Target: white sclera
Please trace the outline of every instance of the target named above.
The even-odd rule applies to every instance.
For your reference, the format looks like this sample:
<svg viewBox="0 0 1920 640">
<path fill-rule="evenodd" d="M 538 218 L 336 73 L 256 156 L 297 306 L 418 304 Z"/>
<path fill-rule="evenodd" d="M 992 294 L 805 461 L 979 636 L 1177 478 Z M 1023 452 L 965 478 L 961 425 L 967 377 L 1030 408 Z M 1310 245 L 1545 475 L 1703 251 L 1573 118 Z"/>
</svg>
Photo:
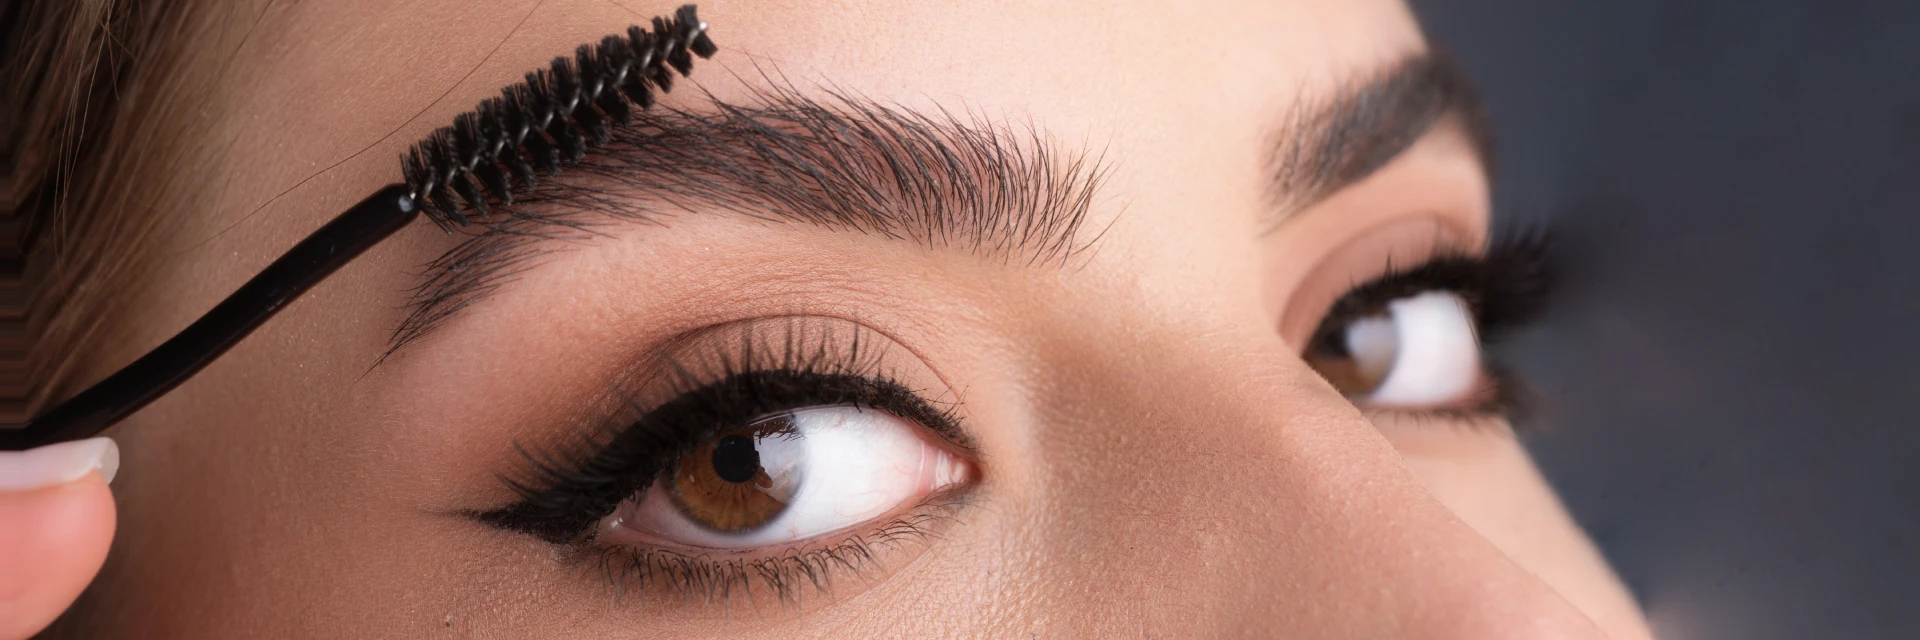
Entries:
<svg viewBox="0 0 1920 640">
<path fill-rule="evenodd" d="M 961 458 L 929 442 L 917 432 L 923 429 L 885 411 L 847 407 L 824 407 L 791 413 L 792 435 L 763 439 L 758 447 L 762 468 L 793 468 L 795 473 L 779 474 L 800 479 L 797 486 L 776 486 L 774 490 L 792 495 L 784 510 L 762 526 L 740 533 L 721 533 L 701 526 L 682 514 L 660 482 L 655 483 L 628 515 L 616 514 L 616 525 L 691 546 L 730 549 L 750 549 L 790 543 L 852 527 L 892 512 L 905 503 L 967 480 L 968 466 Z"/>
<path fill-rule="evenodd" d="M 1391 315 L 1365 317 L 1354 321 L 1347 328 L 1345 337 L 1347 350 L 1361 376 L 1368 380 L 1380 380 L 1392 371 L 1399 351 L 1399 330 L 1395 320 Z"/>
<path fill-rule="evenodd" d="M 1377 389 L 1363 399 L 1373 406 L 1409 407 L 1430 407 L 1456 402 L 1474 390 L 1481 377 L 1480 347 L 1469 306 L 1456 293 L 1429 291 L 1388 303 L 1388 318 L 1372 318 L 1356 322 L 1347 331 L 1348 346 L 1363 369 L 1385 360 L 1382 353 L 1391 353 L 1391 369 Z M 1392 336 L 1382 335 L 1382 324 L 1391 323 Z"/>
</svg>

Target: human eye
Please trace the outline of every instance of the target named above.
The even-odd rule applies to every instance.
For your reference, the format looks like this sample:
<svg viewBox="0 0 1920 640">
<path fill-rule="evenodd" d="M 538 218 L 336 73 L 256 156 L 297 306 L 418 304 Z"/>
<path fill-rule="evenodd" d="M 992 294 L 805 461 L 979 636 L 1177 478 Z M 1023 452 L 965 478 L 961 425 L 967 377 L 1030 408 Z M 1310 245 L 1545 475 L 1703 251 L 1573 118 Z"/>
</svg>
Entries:
<svg viewBox="0 0 1920 640">
<path fill-rule="evenodd" d="M 506 507 L 474 515 L 485 524 L 538 537 L 563 548 L 620 589 L 677 591 L 707 601 L 764 590 L 786 600 L 803 583 L 826 589 L 828 575 L 872 570 L 888 548 L 922 540 L 947 524 L 978 477 L 970 440 L 952 411 L 910 381 L 917 378 L 885 338 L 846 321 L 787 318 L 736 323 L 701 331 L 646 367 L 656 372 L 608 396 L 618 408 L 570 446 L 522 446 L 527 468 L 504 479 L 521 499 Z"/>
<path fill-rule="evenodd" d="M 911 501 L 966 483 L 970 470 L 963 459 L 917 434 L 924 429 L 886 411 L 850 405 L 799 410 L 758 420 L 744 427 L 722 431 L 675 461 L 641 496 L 625 502 L 599 526 L 604 541 L 637 544 L 661 542 L 703 549 L 750 549 L 775 547 L 846 530 L 888 514 Z"/>
<path fill-rule="evenodd" d="M 1369 410 L 1407 414 L 1475 417 L 1502 415 L 1514 410 L 1521 394 L 1513 381 L 1485 350 L 1511 330 L 1530 322 L 1542 309 L 1552 283 L 1546 268 L 1546 235 L 1537 232 L 1503 235 L 1482 254 L 1445 254 L 1410 267 L 1399 268 L 1351 288 L 1333 304 L 1307 342 L 1303 355 L 1308 364 L 1358 405 Z"/>
</svg>

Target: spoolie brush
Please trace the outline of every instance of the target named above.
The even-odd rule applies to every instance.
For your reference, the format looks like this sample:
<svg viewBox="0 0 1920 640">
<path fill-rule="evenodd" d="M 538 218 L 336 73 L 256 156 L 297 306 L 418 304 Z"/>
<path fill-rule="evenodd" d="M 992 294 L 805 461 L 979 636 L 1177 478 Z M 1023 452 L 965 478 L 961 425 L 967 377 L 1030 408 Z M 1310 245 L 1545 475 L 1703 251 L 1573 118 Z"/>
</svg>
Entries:
<svg viewBox="0 0 1920 640">
<path fill-rule="evenodd" d="M 572 57 L 556 57 L 547 68 L 537 70 L 420 141 L 401 157 L 404 182 L 383 188 L 317 230 L 180 333 L 116 373 L 31 420 L 24 428 L 0 428 L 0 450 L 15 450 L 94 436 L 189 378 L 325 277 L 408 224 L 424 211 L 434 223 L 447 230 L 483 223 L 498 208 L 509 213 L 516 189 L 525 194 L 536 186 L 538 173 L 552 174 L 583 159 L 590 148 L 610 141 L 612 128 L 627 124 L 635 107 L 646 109 L 673 86 L 673 74 L 690 75 L 695 55 L 707 59 L 717 51 L 692 5 L 684 5 L 671 18 L 655 17 L 650 31 L 636 25 L 595 45 L 581 45 Z"/>
<path fill-rule="evenodd" d="M 508 174 L 521 190 L 530 190 L 537 184 L 536 169 L 552 176 L 562 165 L 580 162 L 589 147 L 609 142 L 612 127 L 628 124 L 634 104 L 644 110 L 654 105 L 653 91 L 670 92 L 674 73 L 690 75 L 693 55 L 708 59 L 716 50 L 691 4 L 680 8 L 672 19 L 654 18 L 651 32 L 633 25 L 624 36 L 609 35 L 596 45 L 581 45 L 572 58 L 556 57 L 547 68 L 528 73 L 524 82 L 505 87 L 500 96 L 490 98 L 412 147 L 402 160 L 409 196 L 425 205 L 431 218 L 444 228 L 469 225 L 468 208 L 482 217 L 490 215 L 489 201 L 510 207 L 515 191 Z"/>
</svg>

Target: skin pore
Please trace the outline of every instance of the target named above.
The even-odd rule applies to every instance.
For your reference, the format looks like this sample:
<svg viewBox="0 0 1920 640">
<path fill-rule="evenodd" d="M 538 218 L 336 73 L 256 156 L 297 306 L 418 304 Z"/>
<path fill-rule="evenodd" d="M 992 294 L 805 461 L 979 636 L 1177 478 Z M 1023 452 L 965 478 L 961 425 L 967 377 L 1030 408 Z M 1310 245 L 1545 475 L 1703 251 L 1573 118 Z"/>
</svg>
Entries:
<svg viewBox="0 0 1920 640">
<path fill-rule="evenodd" d="M 104 574 L 55 632 L 82 637 L 744 637 L 1223 637 L 1642 638 L 1648 633 L 1634 604 L 1553 495 L 1503 422 L 1364 413 L 1308 367 L 1299 354 L 1323 312 L 1353 284 L 1451 248 L 1476 247 L 1490 234 L 1486 173 L 1461 122 L 1445 120 L 1369 177 L 1279 217 L 1267 162 L 1289 112 L 1322 102 L 1428 48 L 1408 10 L 1397 1 L 1282 2 L 714 3 L 699 7 L 721 49 L 669 101 L 693 109 L 708 99 L 748 101 L 776 79 L 811 96 L 824 87 L 925 113 L 943 108 L 1038 131 L 1059 148 L 1089 149 L 1106 170 L 1072 259 L 1032 264 L 860 233 L 697 210 L 654 224 L 610 223 L 593 239 L 560 242 L 507 285 L 377 366 L 427 264 L 465 239 L 420 224 L 346 267 L 190 382 L 109 433 L 121 443 L 120 533 Z M 517 499 L 500 478 L 524 466 L 515 443 L 552 441 L 639 363 L 681 337 L 715 325 L 794 316 L 836 319 L 882 336 L 911 385 L 952 404 L 978 450 L 971 496 L 933 536 L 877 550 L 873 566 L 786 602 L 763 594 L 717 603 L 615 589 L 539 538 L 490 527 L 468 516 Z M 213 208 L 181 209 L 155 271 L 159 295 L 123 349 L 90 360 L 98 377 L 173 333 L 325 219 L 397 176 L 404 147 L 547 60 L 673 7 L 612 0 L 341 2 L 271 3 L 236 23 L 235 55 L 208 100 L 207 140 L 229 141 L 178 178 L 212 191 Z"/>
</svg>

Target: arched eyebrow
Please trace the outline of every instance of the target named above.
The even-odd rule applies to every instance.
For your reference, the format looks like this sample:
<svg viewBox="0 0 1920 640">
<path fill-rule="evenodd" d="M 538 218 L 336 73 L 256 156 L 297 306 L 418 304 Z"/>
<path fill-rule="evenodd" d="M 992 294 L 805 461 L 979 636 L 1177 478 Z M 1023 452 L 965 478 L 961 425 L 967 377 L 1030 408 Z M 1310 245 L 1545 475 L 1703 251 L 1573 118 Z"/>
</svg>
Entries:
<svg viewBox="0 0 1920 640">
<path fill-rule="evenodd" d="M 1492 172 L 1492 134 L 1481 100 L 1462 70 L 1442 51 L 1423 51 L 1319 99 L 1299 102 L 1289 111 L 1276 131 L 1268 160 L 1269 230 L 1276 227 L 1291 215 L 1375 173 L 1438 127 L 1456 127 L 1467 139 L 1482 167 Z"/>
<path fill-rule="evenodd" d="M 1037 129 L 941 110 L 926 113 L 830 90 L 818 100 L 777 81 L 736 103 L 709 98 L 697 106 L 644 111 L 579 164 L 544 182 L 500 220 L 427 265 L 423 282 L 412 291 L 405 318 L 392 334 L 384 359 L 432 332 L 536 265 L 557 240 L 590 240 L 608 223 L 664 223 L 679 215 L 724 212 L 761 220 L 802 223 L 871 234 L 1026 264 L 1057 263 L 1086 248 L 1082 227 L 1105 171 L 1098 156 L 1058 146 Z M 1320 100 L 1303 101 L 1284 118 L 1268 163 L 1273 223 L 1375 172 L 1442 122 L 1460 122 L 1484 161 L 1490 146 L 1477 96 L 1456 66 L 1443 54 L 1424 51 Z"/>
<path fill-rule="evenodd" d="M 1105 171 L 1099 157 L 1054 143 L 1039 128 L 942 110 L 916 111 L 828 89 L 818 99 L 777 82 L 738 101 L 708 98 L 691 107 L 662 107 L 640 112 L 579 163 L 546 180 L 507 210 L 508 214 L 426 266 L 425 279 L 412 293 L 406 317 L 393 333 L 384 359 L 423 337 L 532 268 L 560 240 L 589 240 L 611 223 L 665 223 L 677 216 L 724 213 L 773 222 L 801 223 L 904 240 L 935 249 L 966 251 L 985 258 L 1032 265 L 1061 263 L 1086 247 L 1081 229 Z"/>
</svg>

